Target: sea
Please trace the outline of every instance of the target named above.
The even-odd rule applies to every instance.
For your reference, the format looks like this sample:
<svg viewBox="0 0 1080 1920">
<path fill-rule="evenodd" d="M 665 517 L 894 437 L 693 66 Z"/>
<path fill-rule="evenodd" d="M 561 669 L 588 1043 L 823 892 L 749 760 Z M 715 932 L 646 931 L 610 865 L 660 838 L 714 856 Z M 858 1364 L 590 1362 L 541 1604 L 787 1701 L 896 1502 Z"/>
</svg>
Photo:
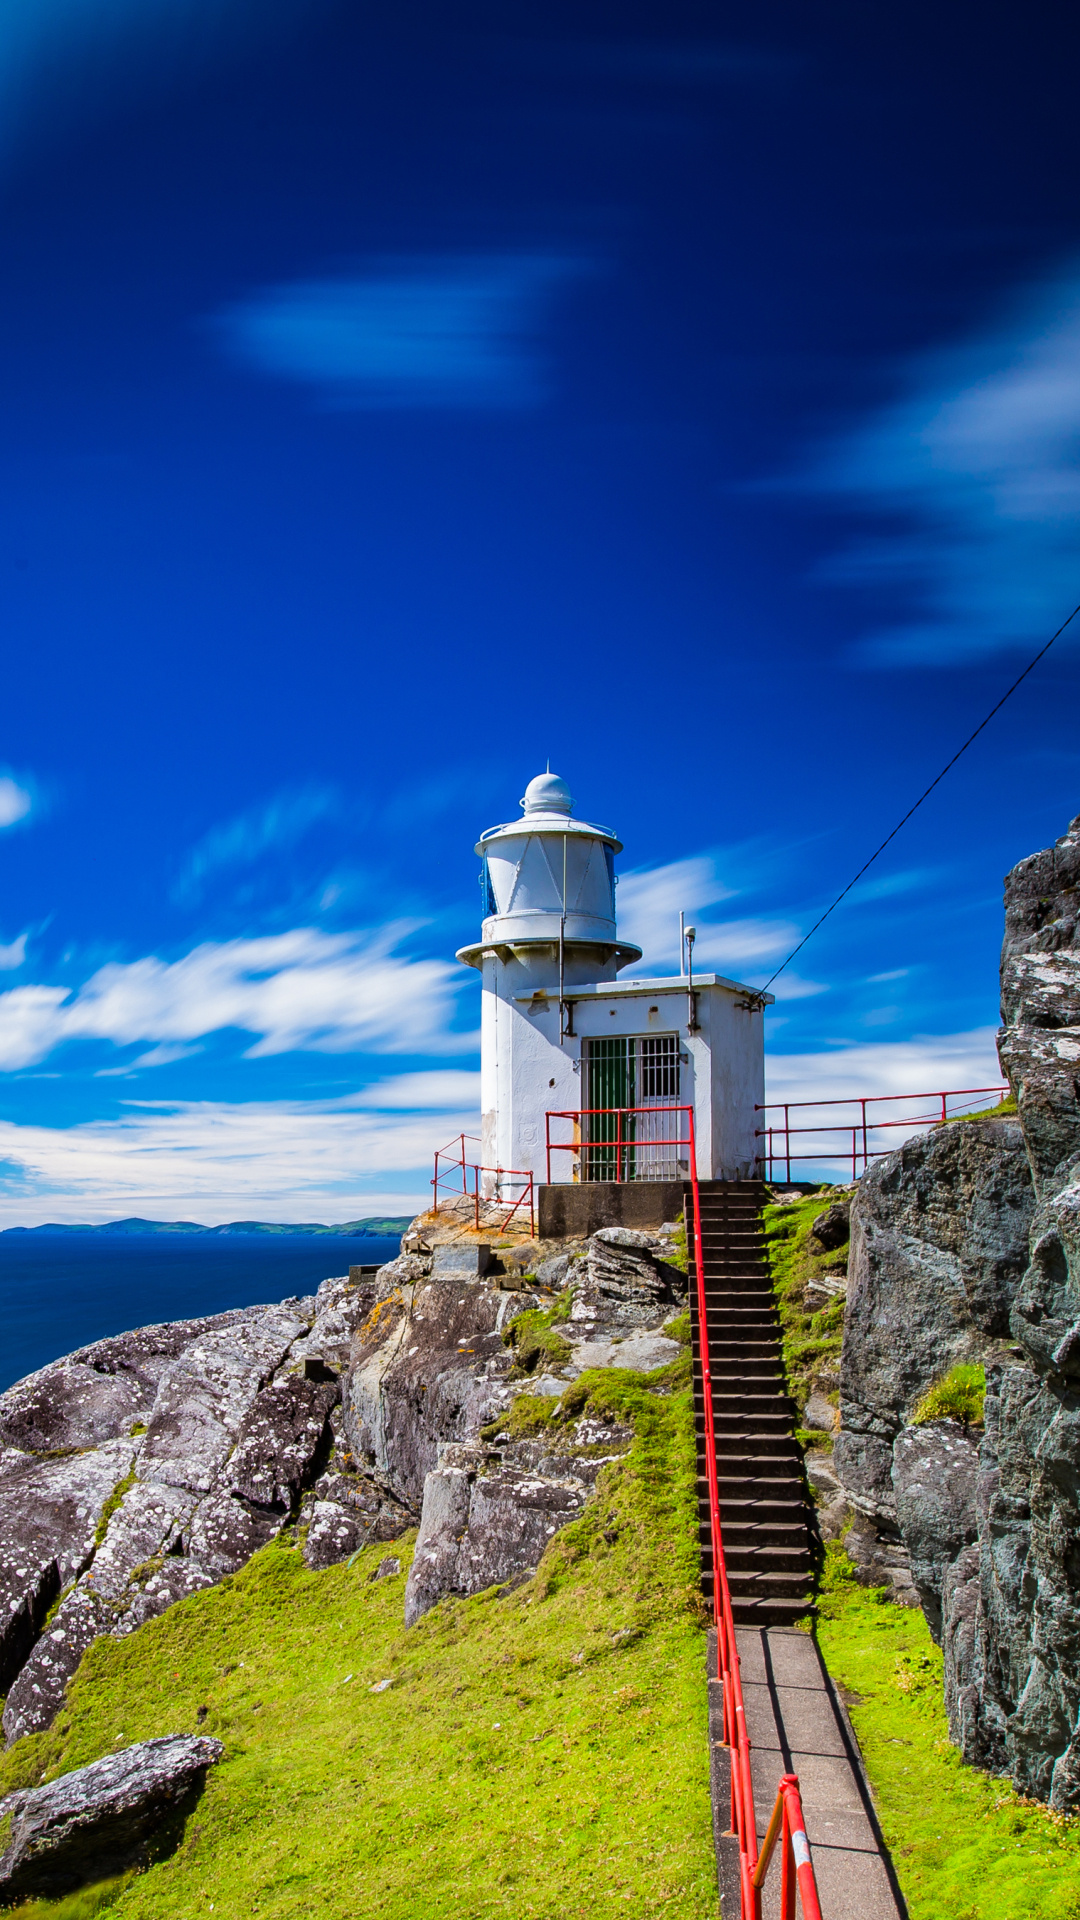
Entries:
<svg viewBox="0 0 1080 1920">
<path fill-rule="evenodd" d="M 382 1264 L 397 1255 L 401 1237 L 319 1234 L 108 1234 L 99 1230 L 87 1235 L 0 1232 L 0 1391 L 40 1367 L 91 1341 L 155 1322 L 200 1316 L 312 1293 L 323 1279 L 347 1274 L 351 1265 Z"/>
</svg>

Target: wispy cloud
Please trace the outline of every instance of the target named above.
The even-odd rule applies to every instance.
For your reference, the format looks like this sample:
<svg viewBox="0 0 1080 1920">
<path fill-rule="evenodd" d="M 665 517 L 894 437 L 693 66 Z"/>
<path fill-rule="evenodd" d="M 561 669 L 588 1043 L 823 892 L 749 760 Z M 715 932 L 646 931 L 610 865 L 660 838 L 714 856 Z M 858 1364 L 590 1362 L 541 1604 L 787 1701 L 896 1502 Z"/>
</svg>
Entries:
<svg viewBox="0 0 1080 1920">
<path fill-rule="evenodd" d="M 30 814 L 33 804 L 33 796 L 28 787 L 21 784 L 9 774 L 2 774 L 0 778 L 0 830 L 9 827 L 24 819 Z"/>
<path fill-rule="evenodd" d="M 404 1073 L 375 1083 L 359 1093 L 347 1097 L 346 1105 L 385 1111 L 400 1110 L 440 1110 L 467 1109 L 474 1115 L 480 1111 L 480 1073 L 449 1069 Z"/>
<path fill-rule="evenodd" d="M 391 925 L 373 932 L 330 935 L 309 927 L 266 938 L 203 944 L 171 964 L 153 957 L 103 966 L 74 994 L 62 987 L 28 985 L 0 994 L 0 1070 L 11 1071 L 35 1065 L 65 1041 L 83 1040 L 184 1046 L 230 1028 L 256 1036 L 246 1055 L 251 1058 L 295 1050 L 454 1053 L 474 1047 L 475 1037 L 450 1031 L 461 970 L 441 960 L 407 958 L 394 950 L 409 929 Z M 151 1055 L 143 1064 L 162 1064 L 163 1054 Z"/>
<path fill-rule="evenodd" d="M 848 1096 L 925 1093 L 949 1087 L 986 1087 L 1000 1084 L 1002 1078 L 996 1050 L 996 1028 L 986 1027 L 955 1034 L 918 1036 L 910 1040 L 856 1045 L 841 1044 L 827 1050 L 796 1054 L 766 1053 L 766 1100 L 771 1101 L 824 1100 Z"/>
<path fill-rule="evenodd" d="M 780 955 L 796 943 L 800 929 L 786 920 L 748 916 L 717 920 L 708 911 L 739 892 L 721 878 L 716 855 L 701 854 L 655 868 L 633 871 L 620 878 L 617 896 L 619 933 L 643 947 L 642 969 L 660 965 L 679 967 L 679 912 L 696 928 L 694 963 L 700 970 L 746 967 Z"/>
<path fill-rule="evenodd" d="M 211 829 L 189 853 L 173 891 L 174 899 L 185 901 L 198 900 L 209 877 L 220 870 L 248 866 L 271 852 L 296 845 L 313 827 L 338 810 L 337 792 L 327 788 L 306 788 L 279 794 L 266 803 Z"/>
<path fill-rule="evenodd" d="M 903 375 L 902 398 L 829 450 L 808 478 L 808 487 L 880 520 L 881 532 L 856 542 L 829 562 L 825 576 L 900 602 L 902 617 L 869 632 L 858 649 L 863 661 L 883 666 L 953 665 L 1046 639 L 1080 598 L 1077 546 L 1080 525 L 1080 267 L 1030 293 L 999 323 L 959 346 L 919 357 Z"/>
<path fill-rule="evenodd" d="M 539 339 L 554 293 L 585 270 L 583 260 L 539 252 L 456 257 L 438 256 L 377 263 L 349 277 L 308 281 L 264 289 L 218 316 L 213 326 L 229 352 L 257 371 L 298 381 L 316 390 L 326 403 L 345 408 L 530 408 L 546 398 L 547 382 Z"/>
<path fill-rule="evenodd" d="M 0 970 L 13 971 L 21 967 L 25 962 L 28 933 L 24 931 L 12 942 L 0 945 Z"/>
<path fill-rule="evenodd" d="M 156 1219 L 194 1218 L 210 1224 L 237 1218 L 341 1220 L 381 1212 L 412 1213 L 430 1202 L 429 1174 L 435 1148 L 458 1131 L 475 1131 L 477 1116 L 473 1105 L 454 1112 L 361 1112 L 355 1102 L 287 1102 L 239 1104 L 215 1102 L 130 1105 L 120 1118 L 60 1129 L 0 1122 L 0 1221 L 7 1225 L 50 1219 L 92 1221 L 137 1213 Z"/>
</svg>

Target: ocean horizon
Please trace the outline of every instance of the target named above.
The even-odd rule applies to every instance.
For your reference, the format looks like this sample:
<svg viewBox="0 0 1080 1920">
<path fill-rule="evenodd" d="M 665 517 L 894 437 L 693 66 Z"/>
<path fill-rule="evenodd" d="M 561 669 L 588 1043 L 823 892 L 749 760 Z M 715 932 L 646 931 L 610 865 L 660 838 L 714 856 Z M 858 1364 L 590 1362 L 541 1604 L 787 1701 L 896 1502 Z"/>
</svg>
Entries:
<svg viewBox="0 0 1080 1920">
<path fill-rule="evenodd" d="M 156 1322 L 191 1318 L 314 1292 L 322 1280 L 347 1273 L 351 1265 L 381 1264 L 397 1255 L 400 1235 L 296 1229 L 267 1231 L 257 1222 L 245 1233 L 240 1222 L 226 1230 L 161 1231 L 161 1223 L 145 1223 L 147 1232 L 133 1231 L 130 1223 L 118 1222 L 113 1227 L 10 1229 L 0 1232 L 0 1288 L 4 1333 L 0 1364 L 0 1391 L 39 1368 L 92 1341 Z"/>
</svg>

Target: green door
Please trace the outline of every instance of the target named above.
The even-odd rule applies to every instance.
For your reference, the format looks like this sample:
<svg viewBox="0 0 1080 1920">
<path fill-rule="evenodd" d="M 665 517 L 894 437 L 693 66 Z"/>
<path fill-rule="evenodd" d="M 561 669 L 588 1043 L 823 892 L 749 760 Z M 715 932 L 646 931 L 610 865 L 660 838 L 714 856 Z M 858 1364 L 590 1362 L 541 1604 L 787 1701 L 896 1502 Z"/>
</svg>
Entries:
<svg viewBox="0 0 1080 1920">
<path fill-rule="evenodd" d="M 626 1037 L 613 1036 L 587 1041 L 586 1107 L 599 1110 L 586 1113 L 582 1127 L 581 1178 L 587 1181 L 625 1181 L 635 1178 L 635 1155 L 626 1145 L 634 1140 L 635 1115 L 626 1111 L 636 1105 L 637 1042 Z"/>
</svg>

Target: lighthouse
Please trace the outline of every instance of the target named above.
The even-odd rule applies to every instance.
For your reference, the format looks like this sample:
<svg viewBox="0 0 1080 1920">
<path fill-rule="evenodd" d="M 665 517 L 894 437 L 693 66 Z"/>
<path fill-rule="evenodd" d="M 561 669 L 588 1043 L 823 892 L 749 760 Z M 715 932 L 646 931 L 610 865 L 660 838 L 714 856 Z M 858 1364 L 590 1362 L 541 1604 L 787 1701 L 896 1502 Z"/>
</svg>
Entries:
<svg viewBox="0 0 1080 1920">
<path fill-rule="evenodd" d="M 753 1178 L 759 1165 L 758 1108 L 764 1100 L 763 1009 L 772 997 L 712 973 L 658 978 L 619 974 L 642 960 L 642 949 L 617 935 L 615 859 L 623 847 L 612 829 L 576 818 L 567 783 L 549 770 L 528 782 L 518 820 L 488 828 L 477 842 L 484 910 L 479 941 L 460 950 L 457 958 L 480 971 L 482 986 L 481 1053 L 482 1160 L 486 1192 L 511 1195 L 510 1175 L 532 1174 L 540 1189 L 541 1229 L 590 1230 L 593 1213 L 585 1190 L 601 1189 L 603 1219 L 611 1219 L 615 1185 L 625 1188 L 620 1218 L 671 1218 L 689 1170 L 687 1109 L 692 1113 L 700 1178 Z"/>
</svg>

